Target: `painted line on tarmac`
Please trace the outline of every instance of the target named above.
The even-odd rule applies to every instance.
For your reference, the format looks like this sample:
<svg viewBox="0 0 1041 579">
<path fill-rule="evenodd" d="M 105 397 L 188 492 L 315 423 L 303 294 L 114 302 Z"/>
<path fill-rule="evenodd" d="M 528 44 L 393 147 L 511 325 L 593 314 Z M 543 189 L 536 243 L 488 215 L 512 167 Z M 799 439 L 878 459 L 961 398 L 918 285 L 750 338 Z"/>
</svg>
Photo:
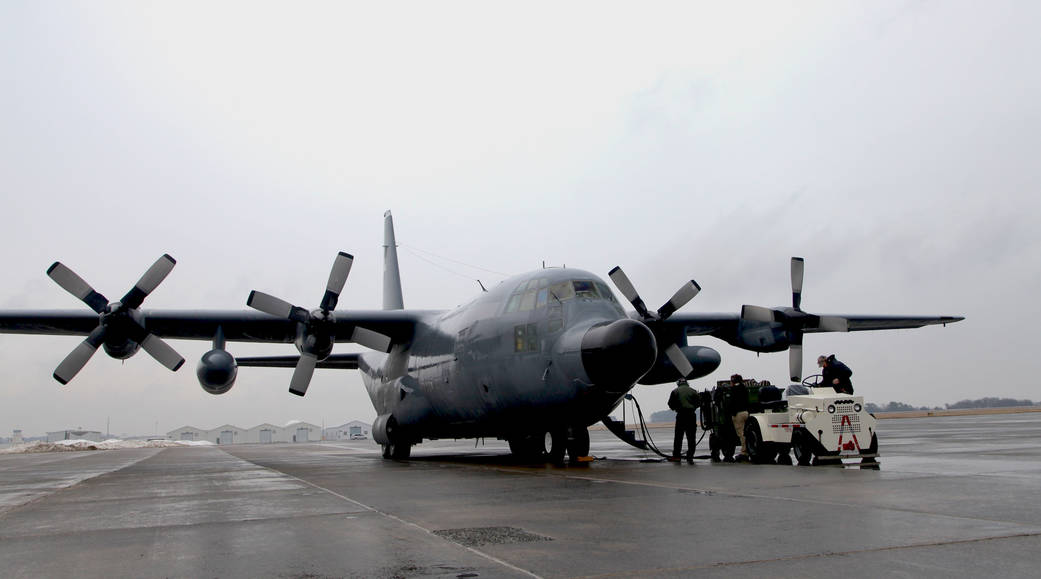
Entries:
<svg viewBox="0 0 1041 579">
<path fill-rule="evenodd" d="M 701 495 L 715 495 L 736 498 L 747 498 L 798 503 L 806 503 L 854 508 L 870 508 L 958 520 L 977 522 L 984 522 L 1038 529 L 1038 525 L 1013 521 L 937 513 L 923 510 L 876 505 L 869 505 L 811 498 L 790 497 L 730 491 L 721 489 L 698 488 L 686 485 L 655 482 L 634 481 L 612 478 L 579 475 L 546 471 L 534 471 L 503 466 L 486 466 L 452 463 L 462 467 L 483 470 L 494 470 L 516 474 L 526 474 L 532 476 L 558 477 L 597 483 L 609 483 L 684 491 Z M 1027 531 L 1028 536 L 1032 536 L 1035 531 Z M 1041 535 L 1040 530 L 1035 533 Z"/>
<path fill-rule="evenodd" d="M 454 542 L 439 536 L 429 529 L 353 499 L 329 489 L 279 470 L 257 464 L 247 460 L 260 468 L 267 469 L 304 484 L 327 493 L 364 509 L 423 532 L 442 541 L 448 542 L 481 557 L 519 573 L 538 579 L 544 578 L 528 570 L 518 567 L 492 555 L 471 547 Z"/>
<path fill-rule="evenodd" d="M 719 562 L 701 565 L 678 567 L 664 567 L 641 570 L 628 570 L 623 572 L 581 576 L 577 576 L 572 579 L 597 579 L 613 577 L 625 577 L 641 575 L 658 575 L 664 573 L 669 573 L 760 564 L 797 561 L 830 557 L 835 556 L 845 556 L 934 547 L 968 544 L 1019 538 L 1041 537 L 1041 532 L 1027 532 L 1001 536 L 976 538 L 913 544 L 844 551 L 832 551 L 766 559 L 741 561 Z"/>
</svg>

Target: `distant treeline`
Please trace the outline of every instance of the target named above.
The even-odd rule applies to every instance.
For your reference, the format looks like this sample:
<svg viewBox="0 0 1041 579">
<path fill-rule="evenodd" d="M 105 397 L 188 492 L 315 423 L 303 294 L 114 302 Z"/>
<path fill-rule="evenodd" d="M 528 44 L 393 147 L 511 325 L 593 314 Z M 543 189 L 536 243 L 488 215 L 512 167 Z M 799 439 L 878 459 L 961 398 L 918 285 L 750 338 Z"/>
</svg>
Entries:
<svg viewBox="0 0 1041 579">
<path fill-rule="evenodd" d="M 943 407 L 938 406 L 929 408 L 925 406 L 917 407 L 902 402 L 892 401 L 885 405 L 880 405 L 873 403 L 865 403 L 866 409 L 870 412 L 891 412 L 941 410 L 989 408 L 1029 406 L 1038 404 L 1028 399 L 1020 399 L 992 397 L 986 397 L 973 400 L 964 400 L 951 404 L 947 404 Z"/>
<path fill-rule="evenodd" d="M 1037 403 L 1027 399 L 1018 400 L 1009 398 L 986 397 L 981 399 L 971 400 L 964 400 L 951 404 L 946 405 L 946 409 L 990 408 L 1003 407 L 1033 406 Z"/>
<path fill-rule="evenodd" d="M 986 397 L 974 400 L 964 400 L 943 406 L 928 407 L 924 406 L 916 407 L 906 403 L 895 401 L 891 401 L 884 405 L 869 402 L 865 405 L 867 412 L 892 412 L 966 409 L 1030 406 L 1039 405 L 1035 402 L 1027 399 L 1020 399 L 992 397 Z M 676 414 L 671 410 L 663 410 L 651 413 L 649 422 L 656 423 L 673 422 Z"/>
<path fill-rule="evenodd" d="M 916 407 L 902 402 L 892 401 L 883 406 L 873 403 L 866 403 L 865 407 L 868 412 L 893 412 L 916 411 L 943 410 L 943 407 L 928 407 L 924 406 L 920 407 Z"/>
</svg>

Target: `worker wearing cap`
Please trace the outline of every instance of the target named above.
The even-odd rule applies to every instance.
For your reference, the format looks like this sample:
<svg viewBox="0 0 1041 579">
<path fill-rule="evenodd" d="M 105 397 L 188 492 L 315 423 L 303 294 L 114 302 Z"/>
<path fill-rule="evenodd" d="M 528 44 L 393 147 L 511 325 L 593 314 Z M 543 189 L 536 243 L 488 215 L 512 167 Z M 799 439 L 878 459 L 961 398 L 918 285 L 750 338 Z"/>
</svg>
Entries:
<svg viewBox="0 0 1041 579">
<path fill-rule="evenodd" d="M 699 405 L 699 394 L 689 386 L 686 379 L 681 378 L 677 383 L 677 387 L 671 392 L 668 403 L 669 408 L 676 412 L 674 444 L 672 456 L 672 460 L 679 462 L 683 438 L 686 434 L 688 446 L 686 457 L 687 461 L 692 464 L 696 442 L 696 410 Z"/>
<path fill-rule="evenodd" d="M 853 389 L 850 378 L 852 374 L 851 370 L 847 365 L 836 359 L 834 354 L 827 356 L 822 355 L 818 357 L 818 365 L 822 371 L 822 385 L 833 387 L 837 393 L 846 394 L 853 394 Z"/>
</svg>

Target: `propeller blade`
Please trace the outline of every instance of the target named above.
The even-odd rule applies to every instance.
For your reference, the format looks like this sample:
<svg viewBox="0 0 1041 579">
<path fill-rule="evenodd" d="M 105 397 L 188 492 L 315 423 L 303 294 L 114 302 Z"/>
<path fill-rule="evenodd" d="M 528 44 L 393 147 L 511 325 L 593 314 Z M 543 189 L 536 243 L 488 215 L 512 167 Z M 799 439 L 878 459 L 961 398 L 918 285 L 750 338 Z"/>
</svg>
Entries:
<svg viewBox="0 0 1041 579">
<path fill-rule="evenodd" d="M 818 328 L 826 332 L 849 332 L 848 320 L 846 318 L 835 316 L 819 316 Z"/>
<path fill-rule="evenodd" d="M 326 312 L 334 310 L 338 302 L 338 298 L 344 287 L 350 271 L 353 261 L 353 256 L 341 251 L 336 258 L 327 283 L 327 288 L 320 305 L 321 309 Z"/>
<path fill-rule="evenodd" d="M 391 338 L 383 334 L 357 326 L 353 330 L 350 340 L 373 350 L 386 353 L 389 352 L 391 344 Z"/>
<path fill-rule="evenodd" d="M 793 304 L 793 308 L 799 311 L 801 303 L 801 295 L 803 286 L 804 268 L 804 259 L 800 257 L 792 257 L 791 262 L 791 275 Z"/>
<path fill-rule="evenodd" d="M 684 379 L 693 372 L 693 368 L 686 356 L 683 353 L 679 346 L 674 343 L 665 349 L 665 354 L 679 372 Z"/>
<path fill-rule="evenodd" d="M 802 344 L 792 344 L 789 348 L 789 355 L 790 377 L 793 382 L 801 382 L 802 378 L 802 368 L 803 348 Z"/>
<path fill-rule="evenodd" d="M 638 313 L 646 319 L 650 316 L 645 304 L 620 266 L 617 266 L 608 272 L 609 277 L 626 299 L 631 302 Z"/>
<path fill-rule="evenodd" d="M 281 318 L 289 319 L 302 323 L 306 323 L 310 318 L 309 312 L 303 308 L 293 305 L 285 301 L 265 293 L 253 290 L 247 300 L 247 306 L 251 307 L 265 313 Z"/>
<path fill-rule="evenodd" d="M 59 365 L 54 372 L 53 376 L 57 381 L 63 385 L 67 384 L 85 365 L 94 354 L 104 340 L 105 330 L 105 326 L 98 326 L 88 335 L 86 339 L 77 346 Z"/>
<path fill-rule="evenodd" d="M 761 306 L 747 305 L 743 305 L 741 312 L 741 319 L 747 321 L 770 322 L 780 322 L 777 318 L 778 314 L 775 310 Z"/>
<path fill-rule="evenodd" d="M 306 394 L 309 384 L 317 363 L 317 359 L 313 354 L 302 353 L 293 373 L 289 390 L 291 393 L 302 397 Z"/>
<path fill-rule="evenodd" d="M 140 343 L 141 347 L 158 362 L 172 371 L 176 371 L 182 366 L 185 361 L 172 347 L 160 338 L 152 334 L 148 334 Z"/>
<path fill-rule="evenodd" d="M 700 292 L 701 288 L 694 280 L 690 280 L 679 289 L 665 305 L 658 309 L 658 314 L 661 319 L 664 320 L 671 316 L 674 312 L 682 307 L 696 296 Z"/>
<path fill-rule="evenodd" d="M 82 301 L 97 313 L 102 314 L 108 305 L 107 298 L 93 289 L 88 283 L 66 266 L 59 262 L 54 262 L 47 271 L 47 275 L 66 291 Z"/>
<path fill-rule="evenodd" d="M 176 262 L 170 255 L 164 254 L 147 270 L 131 290 L 130 289 L 120 302 L 126 307 L 133 309 L 138 308 L 146 297 L 166 278 L 173 268 Z"/>
</svg>

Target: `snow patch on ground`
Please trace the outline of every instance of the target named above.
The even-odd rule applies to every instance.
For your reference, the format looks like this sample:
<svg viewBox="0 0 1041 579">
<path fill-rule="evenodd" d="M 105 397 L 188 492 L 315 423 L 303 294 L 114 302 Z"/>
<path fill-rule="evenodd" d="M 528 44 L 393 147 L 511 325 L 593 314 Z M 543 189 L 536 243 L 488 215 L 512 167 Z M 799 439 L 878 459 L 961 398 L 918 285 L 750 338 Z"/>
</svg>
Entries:
<svg viewBox="0 0 1041 579">
<path fill-rule="evenodd" d="M 159 448 L 193 446 L 211 446 L 215 444 L 207 441 L 133 440 L 110 439 L 100 442 L 79 439 L 77 440 L 64 440 L 53 442 L 46 442 L 40 441 L 17 445 L 4 449 L 0 449 L 0 454 L 16 454 L 77 451 L 108 450 L 136 448 Z"/>
</svg>

